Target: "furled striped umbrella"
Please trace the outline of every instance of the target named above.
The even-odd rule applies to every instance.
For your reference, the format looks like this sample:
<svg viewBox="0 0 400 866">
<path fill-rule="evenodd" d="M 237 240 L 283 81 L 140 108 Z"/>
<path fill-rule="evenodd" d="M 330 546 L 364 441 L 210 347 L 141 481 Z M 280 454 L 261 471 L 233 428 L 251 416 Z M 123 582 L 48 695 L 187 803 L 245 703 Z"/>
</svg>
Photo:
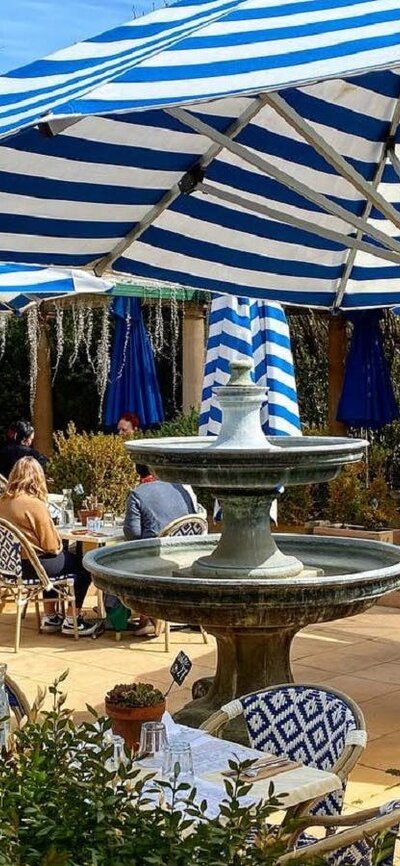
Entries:
<svg viewBox="0 0 400 866">
<path fill-rule="evenodd" d="M 348 309 L 400 304 L 400 164 L 396 149 L 400 111 L 400 6 L 397 0 L 300 0 L 284 4 L 271 0 L 184 0 L 0 78 L 0 131 L 5 135 L 0 151 L 0 260 L 68 267 L 93 266 L 101 276 L 107 269 L 210 291 L 315 307 Z"/>
<path fill-rule="evenodd" d="M 215 434 L 219 432 L 222 416 L 217 400 L 213 393 L 213 386 L 226 384 L 229 378 L 231 360 L 252 357 L 254 364 L 253 380 L 268 389 L 268 398 L 262 410 L 263 429 L 267 435 L 298 435 L 301 429 L 299 415 L 293 362 L 288 324 L 283 308 L 277 303 L 253 301 L 247 298 L 215 297 L 212 302 L 209 323 L 209 330 L 204 375 L 201 411 L 199 425 L 201 435 Z"/>
<path fill-rule="evenodd" d="M 8 312 L 12 311 L 22 313 L 34 303 L 43 298 L 58 297 L 66 294 L 70 295 L 87 293 L 112 292 L 112 282 L 97 278 L 91 274 L 83 271 L 24 265 L 0 262 L 0 312 Z"/>
</svg>

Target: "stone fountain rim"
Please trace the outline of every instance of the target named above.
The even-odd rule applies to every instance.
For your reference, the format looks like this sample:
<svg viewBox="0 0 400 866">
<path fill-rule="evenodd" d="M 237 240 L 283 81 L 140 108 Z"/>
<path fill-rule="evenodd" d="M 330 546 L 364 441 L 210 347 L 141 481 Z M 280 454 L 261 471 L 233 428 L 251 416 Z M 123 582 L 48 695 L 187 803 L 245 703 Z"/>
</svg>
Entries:
<svg viewBox="0 0 400 866">
<path fill-rule="evenodd" d="M 258 445 L 253 447 L 232 447 L 210 448 L 218 440 L 216 436 L 183 436 L 179 437 L 168 437 L 127 440 L 124 444 L 128 451 L 137 451 L 138 453 L 161 452 L 160 456 L 167 457 L 173 450 L 175 455 L 207 452 L 212 455 L 239 455 L 244 463 L 247 456 L 253 457 L 254 453 L 262 454 L 263 458 L 271 456 L 275 462 L 280 451 L 283 455 L 306 455 L 327 454 L 332 455 L 345 450 L 345 453 L 360 452 L 368 447 L 368 441 L 363 439 L 353 439 L 349 437 L 293 436 L 265 437 L 266 444 L 274 445 L 274 450 L 268 450 L 262 451 Z M 206 450 L 205 445 L 209 446 Z"/>
<path fill-rule="evenodd" d="M 398 576 L 400 572 L 400 550 L 398 546 L 384 542 L 362 539 L 357 539 L 357 552 L 381 549 L 386 555 L 395 554 L 398 560 L 391 565 L 376 569 L 361 572 L 327 576 L 322 579 L 314 576 L 304 577 L 258 579 L 246 578 L 214 578 L 185 576 L 181 578 L 170 575 L 147 574 L 118 570 L 99 563 L 103 559 L 127 550 L 148 550 L 156 547 L 167 548 L 180 548 L 192 545 L 196 546 L 209 548 L 219 540 L 218 533 L 204 536 L 190 536 L 177 539 L 173 537 L 143 539 L 100 548 L 85 555 L 84 564 L 88 571 L 94 575 L 115 577 L 118 581 L 132 581 L 132 584 L 140 580 L 144 583 L 158 583 L 166 586 L 170 585 L 175 589 L 186 587 L 196 588 L 209 585 L 218 590 L 239 587 L 243 589 L 287 588 L 296 589 L 310 587 L 316 590 L 375 583 Z M 354 539 L 337 537 L 305 535 L 287 533 L 273 534 L 278 541 L 293 541 L 316 547 L 347 548 L 354 548 Z"/>
</svg>

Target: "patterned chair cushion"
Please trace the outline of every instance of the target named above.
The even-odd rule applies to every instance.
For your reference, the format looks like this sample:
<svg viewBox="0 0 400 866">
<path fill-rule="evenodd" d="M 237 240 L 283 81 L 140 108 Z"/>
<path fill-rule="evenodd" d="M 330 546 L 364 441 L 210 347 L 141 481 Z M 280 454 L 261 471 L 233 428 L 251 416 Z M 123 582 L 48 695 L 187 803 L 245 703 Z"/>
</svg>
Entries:
<svg viewBox="0 0 400 866">
<path fill-rule="evenodd" d="M 19 542 L 7 528 L 0 526 L 0 580 L 16 582 L 22 577 L 21 550 L 21 546 Z"/>
<path fill-rule="evenodd" d="M 202 523 L 189 520 L 182 524 L 168 534 L 172 537 L 181 536 L 185 536 L 200 535 L 204 534 L 204 528 Z"/>
<path fill-rule="evenodd" d="M 331 768 L 344 750 L 346 737 L 349 731 L 357 729 L 357 722 L 349 706 L 337 696 L 328 691 L 293 685 L 288 687 L 254 694 L 241 699 L 250 742 L 253 747 L 274 754 L 286 754 L 291 760 L 300 761 L 309 766 L 327 770 Z M 344 791 L 340 790 L 328 795 L 313 807 L 314 814 L 340 814 Z"/>
</svg>

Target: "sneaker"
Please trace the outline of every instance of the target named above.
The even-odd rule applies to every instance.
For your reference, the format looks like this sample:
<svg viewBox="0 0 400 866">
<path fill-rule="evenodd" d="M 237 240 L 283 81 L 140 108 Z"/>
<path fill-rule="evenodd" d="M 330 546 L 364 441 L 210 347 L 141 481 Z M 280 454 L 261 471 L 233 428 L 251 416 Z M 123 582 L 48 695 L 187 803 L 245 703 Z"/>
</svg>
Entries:
<svg viewBox="0 0 400 866">
<path fill-rule="evenodd" d="M 90 636 L 95 632 L 99 625 L 99 620 L 86 620 L 81 616 L 77 616 L 77 622 L 78 634 L 84 636 Z M 73 636 L 75 633 L 72 618 L 66 617 L 62 623 L 61 634 Z"/>
<path fill-rule="evenodd" d="M 60 631 L 63 623 L 63 616 L 57 613 L 56 614 L 43 616 L 41 620 L 41 632 L 52 633 Z"/>
</svg>

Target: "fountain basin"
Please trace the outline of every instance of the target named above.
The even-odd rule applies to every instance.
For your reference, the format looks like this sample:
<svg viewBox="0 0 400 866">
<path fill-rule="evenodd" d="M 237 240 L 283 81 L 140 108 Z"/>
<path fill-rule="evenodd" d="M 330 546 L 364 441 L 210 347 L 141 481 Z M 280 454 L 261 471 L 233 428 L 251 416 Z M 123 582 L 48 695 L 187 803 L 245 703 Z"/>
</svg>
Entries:
<svg viewBox="0 0 400 866">
<path fill-rule="evenodd" d="M 197 577 L 190 574 L 191 564 L 201 555 L 211 555 L 220 536 L 212 535 L 198 537 L 150 539 L 101 548 L 86 555 L 85 566 L 93 575 L 96 586 L 119 597 L 129 606 L 153 616 L 179 622 L 199 623 L 208 628 L 219 627 L 266 628 L 293 625 L 298 629 L 312 622 L 331 620 L 364 610 L 385 593 L 400 587 L 400 549 L 396 546 L 368 540 L 355 542 L 351 539 L 300 535 L 276 534 L 275 538 L 284 554 L 299 558 L 305 567 L 297 577 L 247 580 Z"/>
</svg>

